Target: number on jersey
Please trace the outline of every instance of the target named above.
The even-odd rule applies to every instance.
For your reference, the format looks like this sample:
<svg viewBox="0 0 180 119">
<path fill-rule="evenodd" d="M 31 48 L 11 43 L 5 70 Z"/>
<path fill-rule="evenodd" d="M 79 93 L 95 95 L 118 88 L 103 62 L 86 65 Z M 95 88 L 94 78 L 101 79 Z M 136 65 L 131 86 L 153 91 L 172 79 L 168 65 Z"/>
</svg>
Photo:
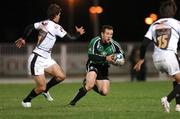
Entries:
<svg viewBox="0 0 180 119">
<path fill-rule="evenodd" d="M 171 33 L 171 29 L 167 28 L 165 29 L 157 29 L 156 32 L 156 39 L 157 45 L 156 43 L 157 47 L 159 47 L 161 49 L 165 49 L 169 46 L 168 45 L 170 39 Z"/>
</svg>

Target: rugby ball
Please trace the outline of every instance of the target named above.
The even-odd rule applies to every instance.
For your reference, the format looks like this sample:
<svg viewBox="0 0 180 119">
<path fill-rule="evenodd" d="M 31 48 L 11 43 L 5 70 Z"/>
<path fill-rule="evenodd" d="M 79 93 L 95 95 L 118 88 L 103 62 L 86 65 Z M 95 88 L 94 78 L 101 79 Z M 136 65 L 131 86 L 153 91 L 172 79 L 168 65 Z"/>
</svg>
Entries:
<svg viewBox="0 0 180 119">
<path fill-rule="evenodd" d="M 114 59 L 115 63 L 113 64 L 117 65 L 121 65 L 119 66 L 124 65 L 125 61 L 124 57 L 122 53 L 117 53 L 114 55 Z"/>
</svg>

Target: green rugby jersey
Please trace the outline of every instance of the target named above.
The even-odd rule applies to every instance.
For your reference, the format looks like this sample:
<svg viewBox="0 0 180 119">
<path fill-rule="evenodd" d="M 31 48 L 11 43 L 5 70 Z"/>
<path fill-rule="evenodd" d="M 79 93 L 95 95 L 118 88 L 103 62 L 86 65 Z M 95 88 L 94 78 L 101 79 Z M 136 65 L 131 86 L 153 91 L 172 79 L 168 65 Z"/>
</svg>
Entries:
<svg viewBox="0 0 180 119">
<path fill-rule="evenodd" d="M 98 64 L 108 64 L 108 62 L 106 60 L 106 56 L 116 53 L 122 53 L 124 56 L 124 52 L 121 47 L 119 43 L 112 39 L 110 42 L 111 43 L 105 44 L 103 43 L 101 39 L 102 38 L 98 36 L 94 38 L 90 41 L 90 42 L 88 46 L 88 56 L 89 60 L 87 60 L 91 63 Z"/>
</svg>

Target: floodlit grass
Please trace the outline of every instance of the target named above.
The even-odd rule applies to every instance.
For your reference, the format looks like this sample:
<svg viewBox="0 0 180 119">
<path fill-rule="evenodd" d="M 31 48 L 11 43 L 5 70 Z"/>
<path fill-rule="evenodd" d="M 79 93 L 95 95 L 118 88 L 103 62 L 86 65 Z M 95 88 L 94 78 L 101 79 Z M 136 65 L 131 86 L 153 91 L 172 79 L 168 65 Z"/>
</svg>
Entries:
<svg viewBox="0 0 180 119">
<path fill-rule="evenodd" d="M 180 113 L 174 111 L 175 106 L 174 101 L 171 104 L 171 112 L 168 114 L 163 112 L 160 103 L 160 98 L 164 96 L 169 93 L 172 87 L 172 82 L 168 81 L 155 81 L 153 82 L 133 82 L 135 83 L 127 82 L 111 82 L 111 89 L 109 95 L 105 97 L 101 96 L 96 93 L 92 91 L 88 93 L 85 97 L 80 100 L 75 107 L 71 107 L 67 105 L 81 85 L 80 83 L 63 83 L 55 87 L 50 90 L 51 95 L 55 98 L 54 102 L 47 102 L 42 95 L 38 96 L 38 97 L 32 100 L 32 107 L 27 109 L 21 106 L 21 101 L 29 92 L 33 88 L 34 84 L 0 84 L 0 119 L 180 119 Z"/>
</svg>

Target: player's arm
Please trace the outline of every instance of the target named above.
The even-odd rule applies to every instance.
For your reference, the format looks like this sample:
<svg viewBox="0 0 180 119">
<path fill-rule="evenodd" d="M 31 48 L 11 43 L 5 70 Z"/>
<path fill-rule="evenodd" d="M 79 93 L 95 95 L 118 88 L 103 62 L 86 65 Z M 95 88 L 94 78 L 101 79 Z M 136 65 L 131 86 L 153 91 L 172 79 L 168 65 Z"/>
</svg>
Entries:
<svg viewBox="0 0 180 119">
<path fill-rule="evenodd" d="M 93 42 L 95 43 L 90 43 L 89 45 L 88 52 L 88 56 L 89 60 L 94 61 L 106 61 L 106 57 L 104 56 L 99 55 L 97 47 L 98 43 L 99 42 Z"/>
<path fill-rule="evenodd" d="M 94 61 L 107 61 L 113 63 L 114 63 L 114 55 L 104 56 L 103 56 L 96 54 L 88 54 L 88 56 L 89 60 Z"/>
<path fill-rule="evenodd" d="M 146 52 L 148 45 L 153 41 L 149 39 L 150 38 L 145 37 L 143 42 L 140 48 L 140 59 L 144 59 L 145 57 Z"/>
<path fill-rule="evenodd" d="M 121 66 L 125 64 L 125 54 L 121 47 L 119 43 L 113 40 L 113 44 L 111 45 L 114 45 L 115 50 L 114 54 L 115 52 L 114 57 L 114 61 L 113 65 L 118 66 L 120 65 Z M 123 56 L 122 60 L 117 62 L 116 59 L 116 55 L 118 54 L 122 54 Z"/>
<path fill-rule="evenodd" d="M 70 40 L 76 40 L 82 35 L 85 33 L 84 28 L 82 26 L 78 28 L 76 25 L 75 29 L 76 27 L 76 32 L 73 34 L 67 33 L 64 37 L 65 39 Z"/>
<path fill-rule="evenodd" d="M 144 62 L 145 55 L 148 45 L 153 41 L 148 38 L 146 36 L 140 48 L 140 59 L 136 64 L 134 67 L 135 70 L 138 71 L 141 69 L 141 66 Z"/>
<path fill-rule="evenodd" d="M 92 43 L 88 51 L 88 56 L 89 60 L 94 61 L 105 61 L 114 62 L 113 57 L 113 55 L 107 56 L 105 56 L 99 55 L 97 48 L 98 42 L 95 42 L 93 45 Z"/>
<path fill-rule="evenodd" d="M 89 54 L 88 56 L 89 60 L 96 61 L 106 61 L 106 57 L 105 56 L 101 56 L 96 54 Z"/>
<path fill-rule="evenodd" d="M 15 41 L 16 47 L 21 48 L 24 44 L 25 46 L 25 41 L 35 28 L 33 24 L 29 25 L 25 28 L 23 35 L 21 36 L 23 37 L 21 37 L 17 40 Z"/>
<path fill-rule="evenodd" d="M 118 42 L 114 41 L 114 44 L 113 42 L 115 49 L 115 53 L 119 53 L 123 54 L 124 59 L 125 58 L 125 54 L 123 50 Z"/>
<path fill-rule="evenodd" d="M 64 37 L 64 39 L 69 40 L 76 40 L 80 37 L 80 33 L 78 32 L 77 32 L 73 34 L 67 33 Z"/>
</svg>

